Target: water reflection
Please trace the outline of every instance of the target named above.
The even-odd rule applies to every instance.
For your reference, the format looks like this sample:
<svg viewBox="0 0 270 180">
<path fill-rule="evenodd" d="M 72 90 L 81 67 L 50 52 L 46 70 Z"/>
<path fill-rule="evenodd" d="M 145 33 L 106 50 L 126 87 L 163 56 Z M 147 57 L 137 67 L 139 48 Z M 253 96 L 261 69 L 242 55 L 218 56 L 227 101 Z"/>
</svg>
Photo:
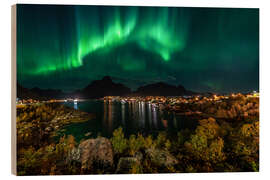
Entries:
<svg viewBox="0 0 270 180">
<path fill-rule="evenodd" d="M 116 102 L 108 101 L 103 103 L 103 125 L 107 127 L 107 130 L 111 130 L 114 128 L 113 124 L 120 126 L 125 127 L 126 125 L 130 126 L 134 128 L 145 129 L 145 128 L 156 129 L 158 128 L 158 121 L 162 121 L 161 116 L 163 116 L 163 111 L 158 108 L 158 106 L 154 106 L 150 103 L 131 101 L 133 102 L 125 102 L 127 103 L 120 102 Z M 162 122 L 163 126 L 163 127 L 167 127 L 167 122 Z M 128 124 L 125 123 L 128 122 Z M 147 128 L 146 126 L 147 123 Z"/>
<path fill-rule="evenodd" d="M 162 120 L 163 127 L 167 128 L 168 127 L 168 123 L 167 120 L 163 119 Z"/>
<path fill-rule="evenodd" d="M 188 119 L 181 117 L 177 116 L 173 113 L 169 113 L 158 105 L 148 102 L 130 101 L 126 102 L 108 101 L 86 101 L 84 102 L 80 102 L 80 105 L 73 103 L 66 103 L 66 105 L 88 112 L 96 114 L 96 118 L 91 120 L 79 126 L 83 126 L 79 128 L 75 125 L 70 127 L 74 132 L 77 128 L 79 132 L 83 131 L 86 132 L 99 132 L 104 136 L 111 137 L 113 130 L 121 126 L 123 128 L 126 135 L 135 134 L 139 132 L 149 134 L 155 133 L 161 130 L 173 130 L 177 131 L 181 129 L 187 129 L 196 128 L 197 124 L 197 120 Z"/>
<path fill-rule="evenodd" d="M 177 122 L 176 117 L 174 112 L 173 115 L 173 122 L 174 128 L 177 128 Z"/>
<path fill-rule="evenodd" d="M 106 127 L 107 131 L 111 132 L 113 129 L 112 130 L 113 126 L 113 120 L 114 114 L 113 110 L 114 112 L 114 107 L 111 101 L 107 102 L 104 102 L 103 115 L 103 126 Z"/>
<path fill-rule="evenodd" d="M 108 127 L 111 132 L 112 128 L 113 122 L 114 112 L 114 106 L 111 104 L 114 103 L 110 101 L 108 107 Z"/>
<path fill-rule="evenodd" d="M 78 110 L 76 109 L 78 109 L 78 105 L 77 102 L 74 102 L 74 109 Z"/>
<path fill-rule="evenodd" d="M 152 110 L 153 116 L 152 120 L 153 120 L 154 127 L 157 128 L 157 110 L 155 106 L 152 106 Z"/>
<path fill-rule="evenodd" d="M 151 105 L 149 102 L 147 105 L 148 117 L 149 121 L 149 125 L 151 128 L 153 121 L 152 120 L 152 116 Z"/>
<path fill-rule="evenodd" d="M 122 119 L 122 123 L 125 127 L 125 104 L 122 103 L 121 106 L 121 111 Z"/>
<path fill-rule="evenodd" d="M 145 102 L 139 102 L 139 116 L 140 126 L 143 128 L 145 128 Z"/>
</svg>

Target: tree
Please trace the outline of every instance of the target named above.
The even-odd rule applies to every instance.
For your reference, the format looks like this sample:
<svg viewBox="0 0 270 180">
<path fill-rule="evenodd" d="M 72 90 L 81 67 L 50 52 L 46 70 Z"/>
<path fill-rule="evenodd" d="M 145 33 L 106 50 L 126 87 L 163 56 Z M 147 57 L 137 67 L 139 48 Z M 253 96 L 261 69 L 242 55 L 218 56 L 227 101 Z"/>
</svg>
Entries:
<svg viewBox="0 0 270 180">
<path fill-rule="evenodd" d="M 113 137 L 111 139 L 112 145 L 115 153 L 116 153 L 120 154 L 124 152 L 124 150 L 126 150 L 128 144 L 126 143 L 128 143 L 124 136 L 124 134 L 122 128 L 122 127 L 117 128 L 119 129 L 114 130 L 113 135 Z"/>
</svg>

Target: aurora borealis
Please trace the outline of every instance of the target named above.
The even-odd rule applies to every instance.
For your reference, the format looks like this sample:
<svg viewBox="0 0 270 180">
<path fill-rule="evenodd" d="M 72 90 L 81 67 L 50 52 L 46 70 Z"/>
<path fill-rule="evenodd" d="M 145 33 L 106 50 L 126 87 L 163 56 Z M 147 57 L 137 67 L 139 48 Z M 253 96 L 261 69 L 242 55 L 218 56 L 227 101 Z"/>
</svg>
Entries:
<svg viewBox="0 0 270 180">
<path fill-rule="evenodd" d="M 105 6 L 71 6 L 49 5 L 17 5 L 17 77 L 19 82 L 26 87 L 55 88 L 70 91 L 84 87 L 93 80 L 100 79 L 106 75 L 111 76 L 114 81 L 122 83 L 134 89 L 141 85 L 162 81 L 174 85 L 182 84 L 188 89 L 202 92 L 206 91 L 223 92 L 259 90 L 259 9 L 205 8 L 159 7 L 127 7 Z"/>
</svg>

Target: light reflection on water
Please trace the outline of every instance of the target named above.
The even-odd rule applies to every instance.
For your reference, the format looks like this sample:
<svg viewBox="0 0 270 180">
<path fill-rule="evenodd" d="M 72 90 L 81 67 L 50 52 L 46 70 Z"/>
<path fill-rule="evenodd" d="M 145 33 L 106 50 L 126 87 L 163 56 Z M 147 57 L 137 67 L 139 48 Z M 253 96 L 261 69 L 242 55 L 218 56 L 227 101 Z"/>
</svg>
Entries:
<svg viewBox="0 0 270 180">
<path fill-rule="evenodd" d="M 78 105 L 77 102 L 74 102 L 74 109 L 78 110 L 76 109 L 78 109 Z"/>
<path fill-rule="evenodd" d="M 125 126 L 125 104 L 121 104 L 121 113 L 122 117 L 121 120 L 123 121 L 121 121 L 124 126 Z"/>
<path fill-rule="evenodd" d="M 175 114 L 170 114 L 160 108 L 157 105 L 146 102 L 137 102 L 135 101 L 123 103 L 124 102 L 116 102 L 108 101 L 104 102 L 91 100 L 91 101 L 78 102 L 77 104 L 69 103 L 64 104 L 80 110 L 96 114 L 96 118 L 83 123 L 72 124 L 66 127 L 67 132 L 74 135 L 79 134 L 79 139 L 83 137 L 83 133 L 92 132 L 92 134 L 99 134 L 107 137 L 111 137 L 113 130 L 121 126 L 123 129 L 126 135 L 135 134 L 139 132 L 145 134 L 152 134 L 161 131 L 165 130 L 172 131 L 176 131 L 180 129 L 194 127 L 194 122 L 189 120 L 185 120 L 174 115 Z"/>
<path fill-rule="evenodd" d="M 104 102 L 103 105 L 103 122 L 104 126 L 108 126 L 108 130 L 111 130 L 113 126 L 113 122 L 119 120 L 120 118 L 121 122 L 121 125 L 125 127 L 126 123 L 133 123 L 133 125 L 137 126 L 140 128 L 145 128 L 146 126 L 146 121 L 149 121 L 150 127 L 153 120 L 155 127 L 157 127 L 157 114 L 158 112 L 155 107 L 152 108 L 151 104 L 146 105 L 146 103 L 144 102 L 135 102 L 135 101 L 128 103 L 123 103 L 113 102 L 109 101 L 111 102 Z M 147 115 L 146 113 L 147 110 Z M 147 116 L 148 113 L 148 118 Z"/>
</svg>

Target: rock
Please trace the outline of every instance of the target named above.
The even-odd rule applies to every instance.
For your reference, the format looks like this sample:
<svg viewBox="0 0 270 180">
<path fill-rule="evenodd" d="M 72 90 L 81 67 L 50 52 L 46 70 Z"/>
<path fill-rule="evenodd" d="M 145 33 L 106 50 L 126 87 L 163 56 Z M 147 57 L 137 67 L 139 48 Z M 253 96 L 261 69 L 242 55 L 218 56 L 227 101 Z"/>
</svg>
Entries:
<svg viewBox="0 0 270 180">
<path fill-rule="evenodd" d="M 52 131 L 52 129 L 49 125 L 49 127 L 47 127 L 46 126 L 45 131 L 49 131 L 47 132 Z"/>
<path fill-rule="evenodd" d="M 80 149 L 78 148 L 72 148 L 68 153 L 67 161 L 75 161 L 79 162 L 80 160 Z"/>
<path fill-rule="evenodd" d="M 207 113 L 212 114 L 213 114 L 217 111 L 216 110 L 214 107 L 211 107 L 207 109 Z"/>
<path fill-rule="evenodd" d="M 238 104 L 237 105 L 236 103 L 235 108 L 238 113 L 241 111 L 241 106 Z"/>
<path fill-rule="evenodd" d="M 178 160 L 167 151 L 156 149 L 151 148 L 146 150 L 146 154 L 150 159 L 152 163 L 158 166 L 163 167 L 172 166 L 178 163 Z"/>
<path fill-rule="evenodd" d="M 247 111 L 248 107 L 247 109 L 247 106 L 244 105 L 242 108 L 243 113 L 244 112 Z"/>
<path fill-rule="evenodd" d="M 85 133 L 85 136 L 90 136 L 91 134 L 91 132 L 87 132 L 89 133 Z"/>
<path fill-rule="evenodd" d="M 252 108 L 253 104 L 254 103 L 248 103 L 247 106 L 248 109 Z"/>
<path fill-rule="evenodd" d="M 136 152 L 134 156 L 135 158 L 141 162 L 142 162 L 143 156 L 144 155 L 140 152 Z"/>
<path fill-rule="evenodd" d="M 113 152 L 111 143 L 108 139 L 103 137 L 98 137 L 100 138 L 93 139 L 89 139 L 84 141 L 80 143 L 79 147 L 80 151 L 80 160 L 82 164 L 82 169 L 91 169 L 94 163 L 100 167 L 105 168 L 111 168 L 113 165 Z"/>
<path fill-rule="evenodd" d="M 228 111 L 227 112 L 227 116 L 232 119 L 234 117 L 232 111 L 230 110 Z"/>
<path fill-rule="evenodd" d="M 233 116 L 233 118 L 237 116 L 237 113 L 234 107 L 233 109 L 232 107 L 231 112 Z"/>
<path fill-rule="evenodd" d="M 140 162 L 137 158 L 133 157 L 123 157 L 121 158 L 120 158 L 118 163 L 116 173 L 121 174 L 122 174 L 129 173 L 127 174 L 134 173 L 142 173 L 142 169 L 141 168 Z"/>
<path fill-rule="evenodd" d="M 216 117 L 219 118 L 227 118 L 227 114 L 225 110 L 223 109 L 218 109 L 216 113 Z"/>
</svg>

